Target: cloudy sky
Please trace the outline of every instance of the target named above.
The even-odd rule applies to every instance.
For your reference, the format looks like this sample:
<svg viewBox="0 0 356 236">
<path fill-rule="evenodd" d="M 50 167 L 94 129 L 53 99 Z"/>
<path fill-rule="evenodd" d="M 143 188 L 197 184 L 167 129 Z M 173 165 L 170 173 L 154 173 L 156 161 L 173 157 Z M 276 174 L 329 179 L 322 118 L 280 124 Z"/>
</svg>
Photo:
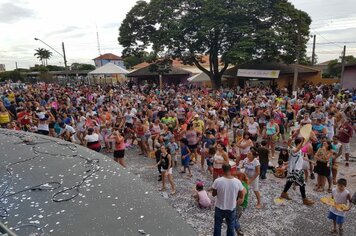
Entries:
<svg viewBox="0 0 356 236">
<path fill-rule="evenodd" d="M 27 68 L 38 62 L 34 55 L 34 49 L 46 46 L 34 40 L 35 36 L 61 52 L 61 42 L 65 43 L 68 64 L 75 62 L 92 63 L 92 59 L 99 55 L 96 34 L 98 30 L 102 53 L 111 52 L 120 56 L 122 48 L 117 44 L 118 28 L 126 14 L 137 0 L 111 0 L 99 1 L 77 0 L 0 0 L 0 64 L 5 64 L 7 70 L 14 68 L 17 61 L 18 67 Z M 316 52 L 318 56 L 318 61 L 321 62 L 338 57 L 341 53 L 343 45 L 347 45 L 347 54 L 352 54 L 356 56 L 356 11 L 355 0 L 290 0 L 296 7 L 309 13 L 313 20 L 311 32 L 317 36 Z M 52 59 L 48 62 L 52 64 L 63 65 L 61 56 L 54 53 Z M 311 54 L 311 42 L 310 40 L 308 53 Z"/>
</svg>

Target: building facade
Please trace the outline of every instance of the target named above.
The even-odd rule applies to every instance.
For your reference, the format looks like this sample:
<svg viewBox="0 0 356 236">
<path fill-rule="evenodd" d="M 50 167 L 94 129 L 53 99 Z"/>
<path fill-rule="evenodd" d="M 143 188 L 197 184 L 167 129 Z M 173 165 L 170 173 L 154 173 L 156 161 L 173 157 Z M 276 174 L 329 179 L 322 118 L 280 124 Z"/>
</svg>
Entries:
<svg viewBox="0 0 356 236">
<path fill-rule="evenodd" d="M 120 57 L 111 53 L 107 53 L 102 55 L 101 55 L 98 57 L 93 59 L 96 67 L 98 68 L 103 66 L 108 63 L 112 63 L 116 65 L 121 67 L 122 68 L 126 69 L 124 63 L 123 59 Z"/>
<path fill-rule="evenodd" d="M 346 89 L 352 89 L 356 88 L 356 64 L 350 64 L 345 66 L 343 82 L 342 83 L 342 87 Z"/>
</svg>

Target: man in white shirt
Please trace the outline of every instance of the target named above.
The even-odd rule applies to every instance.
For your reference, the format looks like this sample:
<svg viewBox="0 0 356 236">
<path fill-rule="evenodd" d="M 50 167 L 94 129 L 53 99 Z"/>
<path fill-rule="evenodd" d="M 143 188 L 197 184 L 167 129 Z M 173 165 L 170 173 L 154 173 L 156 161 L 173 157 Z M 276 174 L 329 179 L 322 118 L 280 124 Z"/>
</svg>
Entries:
<svg viewBox="0 0 356 236">
<path fill-rule="evenodd" d="M 216 179 L 214 182 L 212 187 L 213 191 L 213 196 L 216 196 L 215 208 L 214 227 L 214 236 L 221 236 L 221 228 L 224 218 L 226 219 L 227 229 L 227 236 L 235 236 L 235 228 L 239 228 L 238 224 L 238 220 L 236 218 L 236 206 L 237 204 L 241 205 L 243 201 L 243 187 L 242 183 L 231 175 L 231 166 L 228 164 L 224 164 L 222 167 L 224 174 L 224 176 Z"/>
</svg>

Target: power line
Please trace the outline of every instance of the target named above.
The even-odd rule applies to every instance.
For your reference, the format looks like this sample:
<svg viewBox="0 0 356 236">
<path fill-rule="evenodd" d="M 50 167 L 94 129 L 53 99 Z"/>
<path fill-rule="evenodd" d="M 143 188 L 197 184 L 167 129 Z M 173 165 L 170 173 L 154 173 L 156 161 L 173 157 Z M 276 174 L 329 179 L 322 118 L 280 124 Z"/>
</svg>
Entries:
<svg viewBox="0 0 356 236">
<path fill-rule="evenodd" d="M 327 39 L 317 31 L 316 30 L 312 28 L 312 30 L 316 33 L 322 38 L 326 41 L 337 46 L 338 46 L 338 47 L 343 49 L 343 46 L 341 46 L 338 44 L 331 41 Z"/>
</svg>

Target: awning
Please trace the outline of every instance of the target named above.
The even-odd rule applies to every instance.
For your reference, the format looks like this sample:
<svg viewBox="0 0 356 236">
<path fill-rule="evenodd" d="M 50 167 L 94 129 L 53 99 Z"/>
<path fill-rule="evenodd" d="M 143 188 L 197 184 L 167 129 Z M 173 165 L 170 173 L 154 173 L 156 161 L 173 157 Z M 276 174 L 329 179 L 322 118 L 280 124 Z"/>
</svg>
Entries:
<svg viewBox="0 0 356 236">
<path fill-rule="evenodd" d="M 101 67 L 100 67 L 93 71 L 89 72 L 90 75 L 95 75 L 102 74 L 100 75 L 109 74 L 128 74 L 129 72 L 121 67 L 116 65 L 112 63 L 108 63 Z"/>
</svg>

